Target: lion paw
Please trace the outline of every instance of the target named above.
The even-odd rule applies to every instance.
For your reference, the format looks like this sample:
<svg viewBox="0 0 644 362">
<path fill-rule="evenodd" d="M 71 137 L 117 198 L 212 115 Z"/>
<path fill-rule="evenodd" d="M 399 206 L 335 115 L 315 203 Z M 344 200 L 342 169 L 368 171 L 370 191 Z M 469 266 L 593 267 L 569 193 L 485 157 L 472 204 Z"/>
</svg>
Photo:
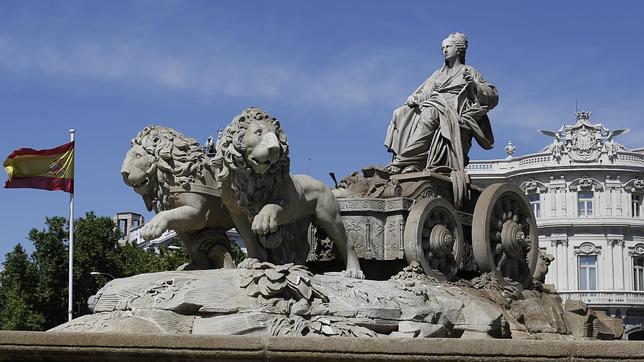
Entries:
<svg viewBox="0 0 644 362">
<path fill-rule="evenodd" d="M 358 270 L 352 269 L 348 269 L 344 271 L 344 273 L 345 277 L 355 279 L 365 279 L 364 273 L 361 270 L 357 269 Z"/>
<path fill-rule="evenodd" d="M 260 235 L 264 235 L 277 230 L 278 225 L 277 220 L 279 211 L 282 210 L 280 206 L 272 204 L 266 204 L 254 218 L 252 223 L 251 228 L 254 232 Z"/>
<path fill-rule="evenodd" d="M 160 237 L 168 228 L 168 223 L 164 216 L 164 212 L 158 214 L 149 222 L 143 225 L 140 232 L 141 237 L 146 241 L 154 239 Z"/>
</svg>

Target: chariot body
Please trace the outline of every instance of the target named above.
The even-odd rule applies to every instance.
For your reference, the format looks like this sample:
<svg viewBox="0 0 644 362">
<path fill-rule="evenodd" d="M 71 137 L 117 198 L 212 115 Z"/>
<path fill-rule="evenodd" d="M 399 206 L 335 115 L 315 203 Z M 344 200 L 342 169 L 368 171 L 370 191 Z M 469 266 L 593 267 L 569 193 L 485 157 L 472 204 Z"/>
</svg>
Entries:
<svg viewBox="0 0 644 362">
<path fill-rule="evenodd" d="M 488 272 L 495 273 L 501 283 L 530 285 L 539 254 L 536 221 L 530 204 L 523 192 L 517 187 L 509 183 L 496 183 L 484 188 L 467 183 L 464 191 L 459 191 L 449 174 L 426 171 L 392 175 L 375 167 L 369 167 L 344 179 L 335 190 L 349 242 L 353 243 L 359 258 L 363 260 L 417 262 L 427 274 L 437 279 L 450 281 L 459 278 L 472 278 Z M 309 261 L 314 263 L 335 258 L 327 239 L 312 226 L 309 235 L 310 248 Z"/>
</svg>

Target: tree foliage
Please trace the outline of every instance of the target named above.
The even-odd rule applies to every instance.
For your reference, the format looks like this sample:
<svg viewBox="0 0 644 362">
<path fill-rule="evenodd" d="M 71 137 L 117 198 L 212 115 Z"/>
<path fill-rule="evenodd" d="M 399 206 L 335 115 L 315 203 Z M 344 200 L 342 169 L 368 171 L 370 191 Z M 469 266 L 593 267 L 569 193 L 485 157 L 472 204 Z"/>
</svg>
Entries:
<svg viewBox="0 0 644 362">
<path fill-rule="evenodd" d="M 0 329 L 21 330 L 47 330 L 67 321 L 68 297 L 68 221 L 62 217 L 46 218 L 45 228 L 41 230 L 33 229 L 29 232 L 29 238 L 34 244 L 34 252 L 29 256 L 21 245 L 17 245 L 5 258 L 4 270 L 0 272 Z M 74 247 L 74 296 L 73 316 L 77 317 L 89 312 L 86 300 L 111 279 L 107 274 L 116 278 L 131 276 L 136 274 L 175 269 L 188 260 L 186 251 L 178 240 L 173 240 L 173 250 L 164 247 L 157 251 L 146 251 L 135 245 L 128 244 L 122 247 L 116 247 L 120 235 L 111 218 L 97 216 L 92 212 L 88 212 L 85 216 L 75 220 Z M 94 271 L 105 273 L 96 276 L 89 273 Z"/>
<path fill-rule="evenodd" d="M 156 250 L 144 250 L 137 246 L 128 243 L 120 248 L 120 259 L 122 267 L 121 276 L 126 277 L 143 273 L 148 273 L 166 270 L 175 270 L 188 261 L 187 253 L 181 242 L 177 239 L 173 239 L 172 246 L 177 248 L 177 250 L 171 250 L 164 246 Z"/>
<path fill-rule="evenodd" d="M 231 242 L 231 250 L 230 252 L 233 260 L 236 266 L 238 264 L 245 259 L 247 255 L 246 255 L 236 242 Z"/>
<path fill-rule="evenodd" d="M 39 330 L 44 322 L 44 317 L 37 309 L 37 294 L 32 292 L 37 288 L 38 283 L 37 272 L 34 265 L 29 259 L 27 254 L 21 245 L 17 244 L 11 252 L 6 255 L 6 260 L 4 264 L 4 269 L 0 274 L 0 328 L 14 330 Z"/>
<path fill-rule="evenodd" d="M 43 230 L 31 229 L 28 237 L 34 244 L 35 249 L 30 258 L 31 264 L 36 273 L 36 284 L 34 289 L 37 312 L 43 315 L 43 326 L 55 326 L 66 321 L 66 313 L 59 313 L 67 310 L 67 300 L 66 293 L 68 281 L 68 259 L 66 239 L 68 234 L 67 221 L 64 217 L 47 218 L 45 224 L 47 228 Z"/>
</svg>

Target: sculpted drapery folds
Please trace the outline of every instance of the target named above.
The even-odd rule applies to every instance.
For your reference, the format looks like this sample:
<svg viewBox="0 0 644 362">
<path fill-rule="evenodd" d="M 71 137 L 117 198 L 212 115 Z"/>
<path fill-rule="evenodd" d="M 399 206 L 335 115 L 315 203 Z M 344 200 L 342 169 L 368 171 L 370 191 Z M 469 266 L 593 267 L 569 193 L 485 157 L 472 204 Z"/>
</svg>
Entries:
<svg viewBox="0 0 644 362">
<path fill-rule="evenodd" d="M 498 104 L 498 95 L 495 87 L 487 82 L 477 70 L 465 64 L 465 54 L 467 47 L 467 37 L 461 33 L 452 33 L 443 43 L 442 48 L 446 64 L 436 71 L 409 96 L 405 105 L 395 110 L 386 135 L 385 144 L 387 150 L 393 154 L 393 160 L 387 168 L 389 172 L 394 173 L 419 171 L 423 169 L 434 169 L 445 166 L 452 170 L 462 171 L 469 161 L 467 154 L 471 146 L 471 141 L 474 137 L 482 148 L 489 149 L 493 148 L 494 140 L 487 112 Z"/>
</svg>

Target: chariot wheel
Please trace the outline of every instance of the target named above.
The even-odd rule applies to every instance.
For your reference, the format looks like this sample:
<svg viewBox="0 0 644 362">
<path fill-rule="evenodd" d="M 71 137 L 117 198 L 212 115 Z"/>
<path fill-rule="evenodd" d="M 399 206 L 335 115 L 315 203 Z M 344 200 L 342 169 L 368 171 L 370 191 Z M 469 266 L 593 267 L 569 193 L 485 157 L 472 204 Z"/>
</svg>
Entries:
<svg viewBox="0 0 644 362">
<path fill-rule="evenodd" d="M 484 189 L 476 203 L 473 216 L 472 237 L 472 245 L 474 257 L 481 272 L 492 272 L 496 273 L 500 282 L 519 283 L 526 287 L 532 282 L 532 277 L 535 270 L 539 251 L 536 220 L 529 202 L 524 193 L 517 187 L 508 183 L 495 183 Z"/>
<path fill-rule="evenodd" d="M 404 230 L 404 244 L 405 256 L 409 265 L 415 260 L 421 265 L 426 274 L 441 280 L 453 280 L 461 264 L 463 253 L 463 245 L 464 239 L 462 225 L 454 207 L 445 198 L 438 197 L 419 200 L 411 207 Z"/>
</svg>

